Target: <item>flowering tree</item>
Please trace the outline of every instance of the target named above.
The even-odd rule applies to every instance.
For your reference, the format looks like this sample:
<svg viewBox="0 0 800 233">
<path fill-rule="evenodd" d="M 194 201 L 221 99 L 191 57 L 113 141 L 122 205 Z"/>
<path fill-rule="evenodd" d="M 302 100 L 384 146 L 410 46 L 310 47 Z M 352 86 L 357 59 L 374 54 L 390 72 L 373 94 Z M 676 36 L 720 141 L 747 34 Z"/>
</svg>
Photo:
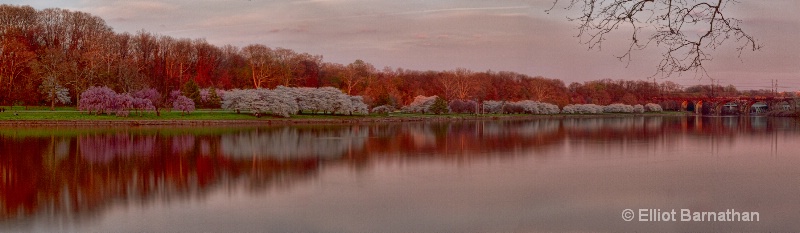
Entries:
<svg viewBox="0 0 800 233">
<path fill-rule="evenodd" d="M 577 104 L 575 105 L 568 105 L 563 108 L 562 113 L 569 114 L 596 114 L 603 113 L 603 106 L 592 104 Z"/>
<path fill-rule="evenodd" d="M 646 110 L 644 108 L 641 104 L 637 104 L 633 106 L 633 112 L 636 113 L 642 113 Z"/>
<path fill-rule="evenodd" d="M 413 101 L 409 105 L 402 108 L 403 113 L 404 112 L 415 113 L 424 113 L 429 112 L 429 109 L 434 103 L 438 97 L 437 95 L 427 97 L 425 96 L 419 95 L 421 96 L 416 96 Z"/>
<path fill-rule="evenodd" d="M 353 113 L 368 114 L 368 110 L 369 110 L 368 106 L 364 101 L 362 96 L 350 96 L 351 105 L 350 103 L 351 109 L 349 110 L 349 114 L 352 115 Z"/>
<path fill-rule="evenodd" d="M 221 96 L 220 98 L 218 91 L 213 87 L 209 88 L 200 89 L 199 92 L 199 98 L 200 102 L 203 107 L 212 108 L 219 108 L 221 104 Z"/>
<path fill-rule="evenodd" d="M 249 101 L 253 101 L 259 97 L 253 93 L 253 97 L 248 99 L 247 95 L 249 94 L 247 91 L 239 89 L 232 89 L 234 90 L 225 91 L 222 97 L 221 106 L 224 109 L 233 110 L 239 113 L 243 110 L 250 110 L 246 104 Z"/>
<path fill-rule="evenodd" d="M 157 109 L 156 108 L 149 99 L 138 98 L 134 97 L 132 103 L 133 109 L 140 114 L 138 115 L 141 116 L 143 111 L 154 111 Z"/>
<path fill-rule="evenodd" d="M 455 113 L 474 113 L 477 109 L 477 102 L 476 102 L 472 100 L 461 100 L 458 99 L 450 101 L 449 106 L 450 110 Z"/>
<path fill-rule="evenodd" d="M 561 112 L 557 105 L 528 100 L 524 100 L 522 101 L 506 103 L 503 107 L 503 111 L 506 113 L 517 114 L 557 114 Z"/>
<path fill-rule="evenodd" d="M 156 114 L 160 116 L 159 108 L 161 101 L 162 103 L 161 95 L 156 89 L 150 88 L 146 88 L 132 93 L 131 96 L 135 99 L 134 108 L 138 111 L 147 111 L 152 110 L 156 112 Z"/>
<path fill-rule="evenodd" d="M 125 117 L 129 115 L 130 113 L 130 109 L 133 109 L 134 105 L 134 99 L 131 95 L 127 94 L 116 94 L 113 103 L 113 109 L 116 115 Z"/>
<path fill-rule="evenodd" d="M 634 107 L 633 106 L 624 104 L 616 103 L 617 104 L 613 104 L 603 107 L 603 112 L 608 113 L 633 113 L 634 109 Z"/>
<path fill-rule="evenodd" d="M 256 89 L 240 90 L 236 89 L 223 92 L 221 104 L 222 108 L 237 111 L 249 111 L 255 115 L 266 114 L 271 114 L 279 116 L 288 117 L 294 114 L 299 114 L 304 112 L 338 114 L 369 113 L 368 105 L 364 103 L 363 97 L 359 96 L 350 96 L 333 87 L 313 88 L 304 87 L 296 88 L 279 86 L 274 89 Z"/>
<path fill-rule="evenodd" d="M 503 107 L 506 103 L 503 101 L 496 101 L 490 100 L 488 101 L 484 101 L 483 104 L 483 112 L 490 114 L 499 114 L 503 112 Z"/>
<path fill-rule="evenodd" d="M 181 91 L 179 90 L 174 90 L 170 92 L 167 99 L 165 103 L 165 107 L 169 107 L 169 106 L 173 105 L 174 101 L 176 101 L 178 97 L 182 95 Z"/>
<path fill-rule="evenodd" d="M 54 110 L 55 105 L 58 101 L 58 103 L 67 104 L 71 103 L 69 93 L 69 89 L 62 86 L 54 76 L 48 76 L 45 78 L 40 86 L 41 93 L 44 94 L 46 99 L 50 102 L 51 106 L 51 110 Z"/>
<path fill-rule="evenodd" d="M 108 87 L 90 87 L 85 91 L 81 94 L 78 109 L 82 111 L 86 111 L 90 114 L 95 113 L 93 114 L 111 113 L 114 109 L 114 104 L 116 97 L 116 93 Z"/>
<path fill-rule="evenodd" d="M 392 112 L 396 110 L 395 109 L 392 105 L 383 105 L 375 107 L 371 110 L 371 112 L 381 114 L 387 114 Z"/>
<path fill-rule="evenodd" d="M 646 111 L 651 112 L 659 112 L 663 111 L 662 107 L 658 104 L 652 103 L 648 103 L 644 106 Z"/>
<path fill-rule="evenodd" d="M 266 89 L 252 89 L 242 90 L 235 89 L 226 92 L 222 100 L 222 108 L 237 111 L 249 111 L 258 117 L 262 114 L 271 114 L 284 117 L 288 117 L 292 114 L 295 114 L 299 109 L 296 100 L 286 91 L 277 91 Z"/>
<path fill-rule="evenodd" d="M 173 109 L 181 111 L 183 116 L 183 113 L 188 114 L 190 114 L 190 112 L 195 110 L 195 104 L 193 100 L 185 96 L 181 95 L 180 94 L 173 102 Z"/>
<path fill-rule="evenodd" d="M 332 114 L 339 113 L 346 113 L 350 111 L 351 107 L 351 101 L 348 95 L 343 93 L 342 91 L 336 88 L 332 87 L 323 87 L 316 89 L 313 96 L 320 99 L 318 108 L 323 112 Z"/>
</svg>

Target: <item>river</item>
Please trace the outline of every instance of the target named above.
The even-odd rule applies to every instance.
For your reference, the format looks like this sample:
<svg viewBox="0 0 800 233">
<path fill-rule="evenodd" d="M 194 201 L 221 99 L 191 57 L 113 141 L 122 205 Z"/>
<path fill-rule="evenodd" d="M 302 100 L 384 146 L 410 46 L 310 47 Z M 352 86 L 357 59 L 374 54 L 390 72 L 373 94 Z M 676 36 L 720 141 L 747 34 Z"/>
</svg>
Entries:
<svg viewBox="0 0 800 233">
<path fill-rule="evenodd" d="M 800 231 L 800 152 L 800 125 L 796 119 L 753 117 L 627 116 L 622 117 L 436 122 L 372 123 L 349 125 L 252 126 L 224 127 L 0 127 L 0 231 L 117 232 L 528 232 L 557 231 Z"/>
</svg>

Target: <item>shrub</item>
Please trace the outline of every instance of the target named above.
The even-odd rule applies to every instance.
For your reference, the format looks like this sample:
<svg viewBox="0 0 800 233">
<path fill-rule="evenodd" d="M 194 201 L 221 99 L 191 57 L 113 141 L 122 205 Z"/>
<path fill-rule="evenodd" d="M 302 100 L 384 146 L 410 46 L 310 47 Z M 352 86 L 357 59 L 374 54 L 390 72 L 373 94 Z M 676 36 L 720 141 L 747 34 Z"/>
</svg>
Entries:
<svg viewBox="0 0 800 233">
<path fill-rule="evenodd" d="M 383 114 L 387 114 L 392 112 L 395 111 L 394 107 L 390 105 L 383 105 L 373 108 L 371 112 L 374 113 Z"/>
<path fill-rule="evenodd" d="M 522 101 L 514 102 L 507 104 L 509 110 L 513 111 L 513 113 L 534 114 L 559 114 L 560 110 L 557 105 L 528 100 L 524 100 Z"/>
<path fill-rule="evenodd" d="M 616 103 L 603 107 L 603 112 L 608 113 L 633 113 L 634 110 L 633 106 L 624 104 Z"/>
<path fill-rule="evenodd" d="M 503 106 L 505 102 L 501 101 L 493 101 L 489 100 L 491 101 L 484 101 L 483 104 L 483 112 L 489 114 L 499 114 L 503 112 Z"/>
<path fill-rule="evenodd" d="M 420 96 L 415 97 L 413 101 L 409 105 L 402 108 L 403 113 L 404 112 L 413 113 L 423 113 L 429 112 L 430 108 L 434 103 L 438 97 L 437 95 L 427 97 L 425 96 L 420 95 Z"/>
<path fill-rule="evenodd" d="M 502 107 L 502 112 L 500 113 L 509 114 L 522 114 L 524 111 L 522 105 L 518 104 L 515 102 L 507 102 L 509 103 L 505 103 Z"/>
<path fill-rule="evenodd" d="M 644 107 L 647 112 L 662 112 L 663 110 L 661 106 L 661 105 L 653 103 L 647 103 Z"/>
<path fill-rule="evenodd" d="M 477 102 L 476 102 L 472 100 L 457 100 L 459 99 L 451 101 L 450 100 L 449 107 L 452 113 L 474 113 L 477 109 Z"/>
<path fill-rule="evenodd" d="M 221 98 L 218 93 L 216 89 L 213 87 L 209 87 L 211 88 L 200 89 L 199 92 L 201 106 L 208 108 L 219 108 L 221 104 Z"/>
<path fill-rule="evenodd" d="M 442 99 L 444 98 L 437 97 L 429 108 L 429 111 L 435 114 L 449 113 L 450 111 L 446 100 Z"/>
<path fill-rule="evenodd" d="M 569 114 L 596 114 L 603 113 L 603 106 L 601 106 L 593 104 L 578 104 L 574 105 L 568 105 L 563 108 L 562 113 Z"/>
<path fill-rule="evenodd" d="M 636 113 L 642 113 L 646 110 L 644 108 L 641 104 L 637 104 L 633 106 L 633 112 Z"/>
</svg>

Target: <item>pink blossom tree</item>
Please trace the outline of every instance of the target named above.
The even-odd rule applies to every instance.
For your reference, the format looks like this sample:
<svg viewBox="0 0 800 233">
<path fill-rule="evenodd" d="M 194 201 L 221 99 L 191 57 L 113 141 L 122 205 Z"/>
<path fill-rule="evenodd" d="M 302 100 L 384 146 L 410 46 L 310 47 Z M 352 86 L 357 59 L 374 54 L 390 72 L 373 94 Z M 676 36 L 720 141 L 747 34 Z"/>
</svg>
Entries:
<svg viewBox="0 0 800 233">
<path fill-rule="evenodd" d="M 117 95 L 114 91 L 107 87 L 91 87 L 84 91 L 81 95 L 78 107 L 79 111 L 86 111 L 90 114 L 94 114 L 98 115 L 104 113 L 110 113 L 114 111 L 114 103 Z"/>
<path fill-rule="evenodd" d="M 159 106 L 161 106 L 162 100 L 161 95 L 156 89 L 150 88 L 146 88 L 132 93 L 131 95 L 136 99 L 134 108 L 141 111 L 155 111 L 158 116 L 160 116 Z M 147 101 L 150 101 L 148 106 Z"/>
<path fill-rule="evenodd" d="M 179 95 L 173 102 L 173 109 L 177 110 L 182 112 L 182 116 L 185 112 L 185 114 L 190 114 L 190 112 L 195 110 L 195 105 L 194 101 L 187 97 L 182 95 Z"/>
</svg>

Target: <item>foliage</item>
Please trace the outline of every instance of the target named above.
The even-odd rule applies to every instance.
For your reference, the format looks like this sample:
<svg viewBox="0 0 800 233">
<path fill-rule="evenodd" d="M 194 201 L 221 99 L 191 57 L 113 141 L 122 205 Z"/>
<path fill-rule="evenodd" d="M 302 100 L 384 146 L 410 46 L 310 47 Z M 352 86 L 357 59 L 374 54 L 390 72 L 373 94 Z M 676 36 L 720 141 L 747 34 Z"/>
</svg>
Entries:
<svg viewBox="0 0 800 233">
<path fill-rule="evenodd" d="M 647 81 L 601 80 L 566 85 L 561 80 L 504 71 L 477 72 L 462 68 L 442 71 L 422 71 L 397 68 L 377 69 L 367 61 L 359 60 L 345 65 L 322 61 L 322 56 L 256 44 L 239 47 L 230 45 L 218 46 L 210 44 L 203 39 L 179 39 L 143 31 L 135 33 L 116 33 L 100 18 L 86 13 L 60 9 L 37 10 L 26 6 L 0 5 L 3 18 L 0 27 L 0 105 L 21 104 L 35 104 L 67 99 L 44 89 L 48 77 L 56 77 L 61 86 L 69 86 L 71 94 L 79 96 L 94 85 L 101 84 L 120 90 L 138 90 L 144 87 L 161 94 L 153 98 L 142 96 L 135 91 L 129 93 L 135 98 L 149 99 L 153 107 L 171 109 L 174 101 L 182 93 L 204 108 L 214 108 L 223 104 L 225 89 L 264 88 L 291 92 L 301 113 L 347 114 L 363 107 L 349 96 L 362 96 L 362 102 L 371 107 L 388 104 L 412 112 L 425 112 L 429 106 L 414 101 L 419 95 L 435 96 L 467 102 L 467 106 L 453 100 L 448 106 L 455 112 L 474 112 L 470 98 L 482 103 L 483 112 L 500 113 L 504 107 L 511 112 L 526 111 L 511 103 L 527 100 L 558 105 L 579 104 L 644 103 L 660 96 L 731 96 L 743 93 L 732 86 L 706 85 L 684 88 L 673 82 L 656 83 Z M 592 0 L 588 1 L 569 1 L 579 8 L 585 4 L 609 4 L 620 0 Z M 645 3 L 651 11 L 655 4 L 665 4 L 664 0 L 651 1 L 633 1 Z M 775 95 L 771 92 L 755 91 L 743 94 L 764 96 Z M 718 23 L 733 22 L 718 17 Z M 709 4 L 707 9 L 716 9 L 716 4 Z M 717 39 L 730 38 L 718 33 Z M 669 1 L 685 5 L 687 1 Z M 723 28 L 732 25 L 714 24 Z M 642 12 L 631 12 L 641 17 Z M 677 106 L 664 104 L 671 109 Z M 214 98 L 214 91 L 220 99 Z M 76 98 L 78 106 L 81 98 Z"/>
<path fill-rule="evenodd" d="M 182 95 L 187 97 L 193 101 L 195 103 L 203 103 L 199 87 L 195 81 L 191 79 L 183 85 L 181 89 L 181 93 Z"/>
</svg>

